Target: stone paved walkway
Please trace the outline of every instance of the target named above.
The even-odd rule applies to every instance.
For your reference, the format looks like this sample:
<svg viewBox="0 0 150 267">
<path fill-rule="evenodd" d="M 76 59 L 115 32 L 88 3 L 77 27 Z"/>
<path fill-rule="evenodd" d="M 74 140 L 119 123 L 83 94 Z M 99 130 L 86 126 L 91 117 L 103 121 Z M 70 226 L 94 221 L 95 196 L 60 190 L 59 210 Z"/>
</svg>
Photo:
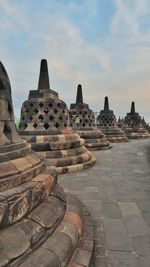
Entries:
<svg viewBox="0 0 150 267">
<path fill-rule="evenodd" d="M 74 193 L 89 207 L 91 212 L 94 216 L 96 224 L 95 241 L 96 245 L 95 252 L 95 267 L 150 267 L 150 140 L 140 140 L 127 143 L 114 144 L 112 150 L 94 152 L 97 159 L 97 163 L 94 167 L 79 173 L 67 174 L 60 176 L 59 181 L 67 190 Z"/>
</svg>

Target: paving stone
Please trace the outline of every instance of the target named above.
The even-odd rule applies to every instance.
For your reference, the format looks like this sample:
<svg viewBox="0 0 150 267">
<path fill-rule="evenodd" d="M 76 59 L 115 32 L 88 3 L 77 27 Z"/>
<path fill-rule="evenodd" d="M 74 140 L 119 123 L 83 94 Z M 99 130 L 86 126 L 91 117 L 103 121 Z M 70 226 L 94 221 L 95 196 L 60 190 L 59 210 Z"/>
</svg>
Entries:
<svg viewBox="0 0 150 267">
<path fill-rule="evenodd" d="M 102 211 L 102 216 L 105 218 L 121 218 L 121 212 L 117 203 L 112 203 L 106 204 L 108 203 L 102 203 L 102 209 L 101 213 Z"/>
<path fill-rule="evenodd" d="M 139 255 L 143 256 L 148 255 L 146 256 L 150 255 L 150 234 L 149 236 L 145 235 L 147 236 L 140 236 L 132 237 L 132 242 L 135 252 Z"/>
<path fill-rule="evenodd" d="M 103 223 L 104 221 L 104 228 L 106 240 L 106 242 L 108 249 L 114 250 L 127 251 L 132 251 L 132 247 L 130 239 L 129 239 L 127 230 L 122 219 L 116 219 L 104 218 Z"/>
<path fill-rule="evenodd" d="M 96 257 L 98 256 L 95 257 L 94 267 L 106 267 L 110 267 L 110 265 L 108 266 L 107 257 L 101 256 Z"/>
<path fill-rule="evenodd" d="M 100 196 L 101 196 L 100 198 L 102 203 L 116 203 L 116 198 L 114 188 L 113 186 L 102 186 L 100 189 Z"/>
<path fill-rule="evenodd" d="M 96 260 L 97 264 L 96 267 L 117 267 L 132 266 L 149 267 L 146 262 L 148 260 L 149 246 L 150 212 L 150 178 L 149 180 L 150 172 L 149 164 L 150 162 L 150 151 L 149 140 L 141 140 L 139 141 L 131 141 L 130 143 L 114 144 L 112 150 L 102 151 L 104 152 L 93 152 L 97 159 L 97 165 L 92 168 L 71 177 L 73 179 L 78 183 L 80 179 L 86 187 L 82 190 L 74 189 L 69 176 L 65 176 L 63 180 L 66 186 L 71 192 L 73 191 L 78 194 L 80 198 L 84 200 L 84 204 L 88 206 L 90 211 L 95 216 L 95 238 Z M 118 258 L 117 262 L 113 264 L 113 260 L 108 263 L 107 260 L 108 256 L 107 252 L 108 248 L 118 251 L 112 251 L 113 253 L 118 252 Z M 118 265 L 121 258 L 122 257 L 124 265 Z M 93 192 L 96 186 L 99 193 Z M 103 256 L 97 255 L 102 252 Z M 136 259 L 136 257 L 134 253 L 138 254 Z"/>
<path fill-rule="evenodd" d="M 150 230 L 143 219 L 141 213 L 136 204 L 132 202 L 126 203 L 119 202 L 119 205 L 124 218 L 125 223 L 129 232 L 132 236 L 136 236 L 150 234 Z"/>
<path fill-rule="evenodd" d="M 142 267 L 150 267 L 150 256 L 142 256 L 138 257 L 139 266 Z"/>
<path fill-rule="evenodd" d="M 140 267 L 137 260 L 136 254 L 135 254 L 131 252 L 112 251 L 107 251 L 108 256 L 106 257 L 108 257 L 108 261 L 111 267 Z"/>
<path fill-rule="evenodd" d="M 142 217 L 143 215 L 144 220 L 149 227 L 150 227 L 150 212 L 142 212 Z"/>
</svg>

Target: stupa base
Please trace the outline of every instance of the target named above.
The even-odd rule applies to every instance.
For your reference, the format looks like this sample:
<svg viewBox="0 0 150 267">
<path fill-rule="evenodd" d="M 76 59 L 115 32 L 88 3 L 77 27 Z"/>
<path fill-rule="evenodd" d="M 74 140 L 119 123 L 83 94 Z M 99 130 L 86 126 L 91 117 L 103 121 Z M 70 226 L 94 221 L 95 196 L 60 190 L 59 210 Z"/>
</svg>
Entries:
<svg viewBox="0 0 150 267">
<path fill-rule="evenodd" d="M 103 134 L 98 130 L 83 130 L 79 131 L 76 131 L 79 136 L 84 139 L 85 143 L 84 144 L 87 149 L 91 151 L 100 150 L 110 149 L 111 147 L 109 142 L 104 135 L 105 134 Z"/>
<path fill-rule="evenodd" d="M 68 133 L 64 134 L 39 135 L 35 136 L 31 135 L 22 135 L 22 138 L 26 139 L 31 145 L 31 147 L 35 152 L 46 160 L 46 162 L 47 168 L 51 168 L 51 166 L 55 166 L 58 174 L 70 172 L 80 171 L 89 167 L 93 166 L 96 162 L 96 158 L 92 156 L 91 151 L 90 153 L 84 145 L 84 140 L 77 135 L 77 134 L 72 131 L 70 133 L 68 130 Z"/>
<path fill-rule="evenodd" d="M 133 130 L 135 129 L 127 129 L 126 131 L 125 129 L 126 136 L 130 139 L 134 139 L 132 140 L 137 139 L 149 139 L 150 137 L 150 133 L 147 131 L 139 129 Z"/>
<path fill-rule="evenodd" d="M 129 141 L 127 137 L 123 131 L 118 127 L 114 127 L 110 128 L 101 128 L 102 132 L 106 135 L 107 140 L 112 143 L 123 142 L 127 142 Z"/>
<path fill-rule="evenodd" d="M 66 195 L 61 187 L 57 184 L 50 196 L 29 214 L 18 222 L 8 227 L 1 230 L 1 249 L 0 266 L 2 267 L 6 266 L 15 267 L 32 267 L 36 266 L 40 267 L 55 266 L 75 266 L 72 264 L 78 264 L 82 266 L 82 260 L 84 255 L 86 255 L 86 266 L 89 266 L 92 256 L 94 248 L 94 224 L 91 217 L 84 206 L 77 198 L 70 194 Z M 86 242 L 90 242 L 90 246 L 87 249 Z M 87 228 L 90 224 L 90 234 Z"/>
</svg>

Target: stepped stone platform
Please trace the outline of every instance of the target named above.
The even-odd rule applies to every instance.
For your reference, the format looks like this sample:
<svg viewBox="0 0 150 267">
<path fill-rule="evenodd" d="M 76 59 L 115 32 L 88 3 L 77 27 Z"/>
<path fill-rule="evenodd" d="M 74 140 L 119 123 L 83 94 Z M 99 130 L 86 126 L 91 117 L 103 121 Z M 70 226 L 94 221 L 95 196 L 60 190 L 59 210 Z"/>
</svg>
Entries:
<svg viewBox="0 0 150 267">
<path fill-rule="evenodd" d="M 41 63 L 39 81 L 38 86 L 38 90 L 31 90 L 29 93 L 29 98 L 23 103 L 21 111 L 21 115 L 19 127 L 19 133 L 23 139 L 30 143 L 33 150 L 38 154 L 42 156 L 46 159 L 47 166 L 51 165 L 56 166 L 58 173 L 64 173 L 74 171 L 82 170 L 91 166 L 95 164 L 96 160 L 89 151 L 85 148 L 83 139 L 81 139 L 77 133 L 76 134 L 70 126 L 69 128 L 69 114 L 68 109 L 64 101 L 60 100 L 57 92 L 50 89 L 47 61 L 43 59 Z"/>
<path fill-rule="evenodd" d="M 109 141 L 107 140 L 105 136 L 101 131 L 102 130 L 98 129 L 95 122 L 94 113 L 89 107 L 88 104 L 84 103 L 83 101 L 82 88 L 82 87 L 79 83 L 77 90 L 76 103 L 70 105 L 69 115 L 70 121 L 70 125 L 76 132 L 79 136 L 85 140 L 85 145 L 88 149 L 89 150 L 99 150 L 111 148 Z"/>
<path fill-rule="evenodd" d="M 150 138 L 150 134 L 145 124 L 145 123 L 139 114 L 140 113 L 135 112 L 135 102 L 132 102 L 131 105 L 131 111 L 128 113 L 127 114 L 125 118 L 124 117 L 123 130 L 124 130 L 126 134 L 129 139 L 143 139 Z"/>
<path fill-rule="evenodd" d="M 124 142 L 128 141 L 128 139 L 123 130 L 122 130 L 117 126 L 117 122 L 116 117 L 113 112 L 113 111 L 109 109 L 109 104 L 108 97 L 105 97 L 104 106 L 104 110 L 101 110 L 97 118 L 97 124 L 98 128 L 100 128 L 104 134 L 105 134 L 107 139 L 111 142 Z"/>
<path fill-rule="evenodd" d="M 0 267 L 32 267 L 36 266 L 41 267 L 57 267 L 67 266 L 71 267 L 81 265 L 86 254 L 86 261 L 83 265 L 89 267 L 92 256 L 94 244 L 94 237 L 86 230 L 89 223 L 94 230 L 94 224 L 89 212 L 85 206 L 73 195 L 64 193 L 63 189 L 57 182 L 57 175 L 55 167 L 51 167 L 50 171 L 46 170 L 44 160 L 31 150 L 30 145 L 23 141 L 17 133 L 15 123 L 11 95 L 11 89 L 9 79 L 6 70 L 0 61 Z M 90 246 L 86 245 L 90 239 Z"/>
</svg>

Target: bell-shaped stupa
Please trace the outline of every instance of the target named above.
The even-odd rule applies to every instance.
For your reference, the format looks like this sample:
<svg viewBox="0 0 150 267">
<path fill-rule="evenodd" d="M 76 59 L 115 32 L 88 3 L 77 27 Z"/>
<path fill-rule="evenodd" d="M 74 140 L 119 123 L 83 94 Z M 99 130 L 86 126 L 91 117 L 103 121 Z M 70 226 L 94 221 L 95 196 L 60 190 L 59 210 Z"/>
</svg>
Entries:
<svg viewBox="0 0 150 267">
<path fill-rule="evenodd" d="M 104 106 L 104 110 L 101 110 L 97 118 L 97 122 L 98 128 L 100 128 L 104 134 L 105 134 L 107 139 L 111 142 L 124 142 L 128 141 L 128 139 L 125 134 L 123 130 L 122 130 L 117 126 L 117 122 L 116 117 L 113 112 L 113 110 L 110 110 L 109 107 L 109 102 L 108 97 L 105 97 Z"/>
<path fill-rule="evenodd" d="M 101 131 L 97 127 L 95 121 L 94 113 L 89 107 L 89 105 L 83 102 L 82 87 L 79 83 L 77 90 L 76 103 L 70 105 L 69 117 L 70 119 L 70 125 L 76 132 L 79 136 L 85 140 L 85 146 L 90 150 L 98 150 L 111 148 L 109 142 Z"/>
<path fill-rule="evenodd" d="M 13 108 L 11 96 L 11 89 L 9 79 L 6 70 L 0 61 L 0 267 L 26 267 L 37 266 L 41 267 L 52 266 L 74 266 L 83 264 L 80 255 L 83 249 L 88 256 L 87 266 L 89 266 L 93 251 L 94 235 L 91 239 L 91 232 L 85 230 L 85 224 L 91 222 L 90 227 L 94 227 L 88 211 L 83 208 L 83 204 L 76 198 L 70 194 L 66 195 L 61 187 L 57 183 L 56 168 L 51 169 L 50 173 L 46 171 L 44 160 L 39 157 L 36 153 L 31 150 L 30 145 L 21 139 L 17 133 L 14 118 Z M 86 244 L 86 240 L 91 240 L 90 246 L 90 251 Z"/>
<path fill-rule="evenodd" d="M 59 99 L 58 93 L 50 89 L 49 77 L 48 70 L 47 62 L 44 58 L 41 62 L 39 81 L 38 86 L 38 90 L 30 90 L 28 100 L 25 101 L 22 106 L 21 113 L 19 129 L 19 134 L 31 144 L 32 149 L 42 156 L 46 159 L 47 166 L 52 165 L 56 166 L 58 173 L 62 173 L 79 170 L 92 166 L 96 160 L 89 151 L 85 148 L 84 144 L 84 140 L 80 138 L 78 134 L 75 133 L 71 127 L 69 127 L 69 112 L 65 102 Z"/>
<path fill-rule="evenodd" d="M 125 116 L 124 121 L 123 130 L 124 130 L 126 134 L 129 139 L 133 139 L 150 138 L 150 133 L 149 133 L 143 120 L 139 114 L 140 113 L 135 112 L 135 102 L 132 102 L 131 105 L 131 111 Z"/>
</svg>

